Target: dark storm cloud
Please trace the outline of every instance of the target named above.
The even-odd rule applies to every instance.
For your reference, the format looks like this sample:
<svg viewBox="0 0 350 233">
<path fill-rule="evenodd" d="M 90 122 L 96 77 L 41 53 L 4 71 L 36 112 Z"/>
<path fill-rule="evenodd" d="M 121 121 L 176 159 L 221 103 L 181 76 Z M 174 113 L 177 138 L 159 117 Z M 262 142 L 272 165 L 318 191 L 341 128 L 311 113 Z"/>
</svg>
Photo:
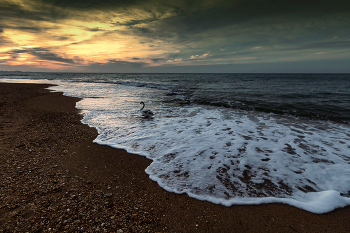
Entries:
<svg viewBox="0 0 350 233">
<path fill-rule="evenodd" d="M 24 8 L 20 5 L 7 2 L 0 3 L 2 16 L 19 16 L 30 19 L 37 20 L 59 19 L 67 17 L 68 12 L 63 9 L 67 8 L 79 11 L 86 11 L 98 9 L 105 11 L 127 11 L 134 8 L 140 8 L 145 11 L 161 13 L 165 13 L 170 9 L 178 15 L 189 16 L 188 23 L 195 19 L 194 24 L 198 24 L 197 18 L 204 21 L 200 24 L 210 24 L 210 19 L 220 18 L 224 23 L 225 19 L 231 19 L 238 18 L 237 15 L 242 17 L 277 14 L 295 12 L 316 12 L 349 11 L 350 2 L 337 0 L 333 1 L 311 0 L 267 0 L 263 1 L 259 0 L 209 0 L 205 1 L 199 0 L 181 0 L 175 1 L 171 0 L 120 0 L 116 1 L 108 0 L 33 0 L 28 1 L 35 10 L 31 11 Z M 133 25 L 142 22 L 138 20 L 132 20 L 124 24 L 129 25 Z M 152 17 L 143 22 L 156 20 L 156 17 Z M 202 12 L 207 15 L 201 15 L 197 12 Z M 196 11 L 198 15 L 194 15 Z"/>
<path fill-rule="evenodd" d="M 350 6 L 350 2 L 337 0 L 333 1 L 309 0 L 267 0 L 263 1 L 259 0 L 209 0 L 205 1 L 193 0 L 180 0 L 176 1 L 164 0 L 120 0 L 116 1 L 108 0 L 32 0 L 27 2 L 32 6 L 31 10 L 17 4 L 6 2 L 0 2 L 0 14 L 4 19 L 8 17 L 16 18 L 29 19 L 39 21 L 53 21 L 68 18 L 75 18 L 74 11 L 86 12 L 98 9 L 107 12 L 121 12 L 126 13 L 133 9 L 138 8 L 150 13 L 149 17 L 141 19 L 131 19 L 125 22 L 114 22 L 114 24 L 128 26 L 130 27 L 141 24 L 148 24 L 159 21 L 159 16 L 168 12 L 174 13 L 173 17 L 163 20 L 159 25 L 155 25 L 157 30 L 154 31 L 135 29 L 135 33 L 139 33 L 148 36 L 155 36 L 159 37 L 174 36 L 185 39 L 188 37 L 188 31 L 192 34 L 218 27 L 230 24 L 237 23 L 254 18 L 275 15 L 281 15 L 295 13 L 302 14 L 306 17 L 311 12 L 320 12 L 324 13 L 337 12 L 349 12 Z M 73 11 L 66 11 L 65 8 L 71 9 Z M 92 31 L 98 29 L 87 29 Z M 26 29 L 29 27 L 24 27 L 21 29 Z M 92 13 L 91 17 L 95 17 Z"/>
<path fill-rule="evenodd" d="M 61 10 L 54 5 L 49 5 L 41 3 L 37 3 L 34 1 L 27 1 L 32 4 L 32 9 L 29 9 L 22 5 L 9 2 L 3 0 L 0 4 L 0 13 L 3 19 L 10 18 L 14 18 L 14 19 L 18 18 L 31 20 L 38 21 L 51 21 L 59 19 L 67 18 L 67 12 Z"/>
<path fill-rule="evenodd" d="M 263 0 L 265 1 L 257 0 L 249 0 L 247 1 L 240 1 L 237 7 L 229 9 L 233 12 L 237 12 L 237 10 L 242 11 L 247 14 L 267 14 L 278 13 L 297 12 L 301 12 L 306 11 L 304 12 L 317 11 L 325 12 L 334 11 L 346 11 L 346 7 L 350 6 L 349 2 L 347 2 L 340 0 L 331 1 L 329 0 Z"/>
<path fill-rule="evenodd" d="M 265 13 L 280 12 L 285 12 L 305 10 L 319 10 L 323 11 L 340 10 L 347 10 L 344 8 L 349 7 L 349 1 L 336 0 L 332 1 L 328 0 L 253 0 L 182 0 L 175 1 L 171 0 L 119 0 L 117 1 L 107 0 L 35 0 L 32 2 L 49 4 L 55 6 L 79 9 L 112 9 L 118 7 L 123 7 L 125 8 L 143 5 L 173 7 L 184 11 L 188 8 L 194 8 L 200 6 L 208 6 L 212 7 L 215 6 L 228 9 L 232 12 L 256 13 L 267 12 Z"/>
<path fill-rule="evenodd" d="M 30 54 L 37 57 L 40 60 L 44 60 L 55 61 L 69 64 L 73 64 L 75 63 L 73 60 L 64 58 L 57 55 L 44 48 L 33 48 L 31 49 L 19 49 L 10 51 L 10 53 L 13 58 L 17 57 L 18 54 L 22 54 L 25 53 Z"/>
<path fill-rule="evenodd" d="M 269 31 L 255 40 L 264 39 L 273 36 L 278 39 L 280 35 L 271 33 L 289 30 L 289 35 L 284 38 L 285 42 L 292 32 L 296 32 L 300 29 L 312 31 L 313 30 L 325 33 L 322 19 L 335 13 L 343 13 L 346 22 L 350 17 L 350 2 L 340 4 L 340 1 L 279 1 L 275 0 L 263 1 L 251 1 L 217 1 L 212 3 L 209 7 L 198 8 L 193 7 L 194 3 L 190 9 L 190 4 L 183 4 L 176 10 L 177 14 L 172 17 L 160 20 L 153 17 L 141 20 L 150 24 L 145 28 L 133 27 L 127 33 L 131 32 L 137 35 L 152 39 L 169 39 L 178 43 L 193 41 L 199 41 L 208 37 L 222 37 L 226 36 L 228 40 L 235 35 L 241 34 L 242 28 L 238 31 L 228 28 L 218 34 L 213 35 L 211 31 L 230 26 L 244 25 L 242 27 L 247 26 L 261 30 L 262 27 L 270 27 Z M 140 21 L 134 20 L 123 24 L 130 26 L 137 25 Z M 337 24 L 342 22 L 342 19 L 329 19 L 330 20 L 337 20 Z M 173 8 L 175 9 L 174 5 L 169 4 L 169 9 Z M 299 23 L 290 24 L 295 21 Z M 326 27 L 329 22 L 325 22 Z M 333 29 L 329 27 L 327 30 Z M 337 30 L 336 26 L 333 30 Z"/>
<path fill-rule="evenodd" d="M 38 51 L 40 52 L 33 51 L 31 54 L 38 57 L 39 59 L 44 60 L 56 61 L 70 64 L 74 64 L 75 63 L 74 61 L 70 59 L 66 59 L 61 57 L 56 54 L 48 52 Z"/>
<path fill-rule="evenodd" d="M 8 2 L 3 1 L 1 2 L 0 3 L 0 13 L 2 17 L 1 16 L 0 20 L 9 17 L 19 17 L 19 16 L 24 18 L 36 20 L 44 20 L 44 18 L 40 16 L 42 15 L 40 14 L 36 14 L 30 11 L 25 10 L 21 5 L 16 4 Z"/>
<path fill-rule="evenodd" d="M 74 60 L 60 56 L 54 50 L 74 49 L 73 54 L 80 53 L 76 56 L 84 57 L 84 50 L 75 49 L 73 45 L 81 45 L 81 48 L 88 48 L 89 43 L 103 47 L 104 39 L 124 43 L 126 47 L 110 47 L 117 58 L 119 54 L 124 54 L 129 61 L 110 60 L 106 63 L 94 63 L 88 67 L 89 71 L 105 72 L 104 69 L 115 72 L 155 71 L 160 70 L 176 71 L 181 69 L 165 66 L 169 60 L 188 62 L 182 69 L 195 72 L 196 68 L 190 68 L 190 64 L 208 64 L 218 62 L 225 64 L 247 57 L 262 57 L 268 61 L 282 57 L 296 60 L 308 52 L 313 54 L 334 49 L 350 51 L 350 1 L 309 0 L 164 0 L 28 0 L 22 5 L 0 0 L 0 45 L 11 42 L 11 38 L 5 38 L 6 29 L 16 29 L 47 41 L 68 41 L 54 47 L 18 50 L 12 50 L 11 54 L 15 57 L 19 53 L 27 53 L 35 56 L 40 60 L 58 61 L 67 64 L 74 64 Z M 137 54 L 140 50 L 132 50 L 128 43 L 134 43 L 134 49 L 144 45 L 143 55 Z M 35 45 L 27 44 L 31 46 L 45 46 L 39 41 Z M 160 51 L 147 57 L 147 52 Z M 220 66 L 225 70 L 229 70 L 228 66 Z M 28 47 L 26 43 L 17 46 Z M 159 66 L 146 67 L 156 63 Z M 6 34 L 13 35 L 17 31 Z M 105 56 L 101 51 L 101 57 Z M 32 39 L 29 43 L 34 43 Z M 123 51 L 118 50 L 128 48 Z"/>
<path fill-rule="evenodd" d="M 70 8 L 86 10 L 87 9 L 109 9 L 112 7 L 125 7 L 135 5 L 137 5 L 146 1 L 138 0 L 119 0 L 115 1 L 111 0 L 34 0 L 37 2 L 41 2 L 47 4 L 64 8 Z"/>
</svg>

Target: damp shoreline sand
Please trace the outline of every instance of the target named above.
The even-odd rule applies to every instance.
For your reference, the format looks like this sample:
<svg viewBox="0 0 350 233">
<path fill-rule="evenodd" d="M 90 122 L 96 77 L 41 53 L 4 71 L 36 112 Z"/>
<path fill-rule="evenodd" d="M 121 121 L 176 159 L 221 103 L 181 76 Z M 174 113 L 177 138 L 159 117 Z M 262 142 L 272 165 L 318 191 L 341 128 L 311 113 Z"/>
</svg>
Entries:
<svg viewBox="0 0 350 233">
<path fill-rule="evenodd" d="M 326 214 L 314 214 L 285 204 L 237 205 L 228 207 L 194 199 L 182 194 L 169 193 L 158 186 L 156 182 L 150 180 L 144 170 L 152 162 L 144 157 L 128 153 L 126 151 L 96 144 L 92 142 L 97 136 L 97 131 L 79 122 L 82 118 L 75 106 L 79 98 L 66 97 L 59 93 L 51 93 L 44 88 L 50 86 L 41 84 L 14 84 L 0 83 L 0 232 L 52 231 L 57 232 L 85 231 L 132 232 L 305 232 L 348 232 L 350 228 L 350 207 L 341 208 Z"/>
</svg>

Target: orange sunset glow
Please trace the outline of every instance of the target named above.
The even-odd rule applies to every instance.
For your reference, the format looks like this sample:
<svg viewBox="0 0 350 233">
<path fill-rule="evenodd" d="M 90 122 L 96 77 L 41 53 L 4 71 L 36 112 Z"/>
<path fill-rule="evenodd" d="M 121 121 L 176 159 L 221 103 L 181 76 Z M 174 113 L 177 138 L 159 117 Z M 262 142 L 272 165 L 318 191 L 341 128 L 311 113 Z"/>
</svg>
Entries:
<svg viewBox="0 0 350 233">
<path fill-rule="evenodd" d="M 349 33 L 350 15 L 348 6 L 339 7 L 336 2 L 320 1 L 309 1 L 293 3 L 289 1 L 272 1 L 270 5 L 256 1 L 189 1 L 183 0 L 174 2 L 153 0 L 141 1 L 86 1 L 0 0 L 0 70 L 45 71 L 90 72 L 198 72 L 204 69 L 215 72 L 246 72 L 283 71 L 281 66 L 288 67 L 285 71 L 307 72 L 323 66 L 328 72 L 347 72 L 350 53 L 350 38 Z"/>
</svg>

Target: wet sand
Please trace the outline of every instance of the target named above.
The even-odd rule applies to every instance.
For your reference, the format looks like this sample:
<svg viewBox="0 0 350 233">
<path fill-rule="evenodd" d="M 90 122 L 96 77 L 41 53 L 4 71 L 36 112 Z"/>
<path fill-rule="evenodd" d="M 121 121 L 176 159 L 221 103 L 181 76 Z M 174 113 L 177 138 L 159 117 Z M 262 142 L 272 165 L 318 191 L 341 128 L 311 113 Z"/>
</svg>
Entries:
<svg viewBox="0 0 350 233">
<path fill-rule="evenodd" d="M 184 194 L 180 195 L 167 192 L 150 180 L 144 170 L 150 163 L 149 159 L 106 146 L 99 145 L 92 142 L 97 135 L 96 130 L 81 123 L 81 116 L 75 106 L 78 98 L 66 97 L 59 93 L 51 93 L 43 88 L 49 85 L 29 84 L 12 84 L 0 83 L 0 232 L 71 232 L 75 231 L 88 232 L 96 231 L 119 232 L 350 232 L 350 207 L 339 209 L 329 213 L 320 215 L 307 212 L 294 207 L 282 204 L 273 204 L 227 207 L 193 199 Z"/>
</svg>

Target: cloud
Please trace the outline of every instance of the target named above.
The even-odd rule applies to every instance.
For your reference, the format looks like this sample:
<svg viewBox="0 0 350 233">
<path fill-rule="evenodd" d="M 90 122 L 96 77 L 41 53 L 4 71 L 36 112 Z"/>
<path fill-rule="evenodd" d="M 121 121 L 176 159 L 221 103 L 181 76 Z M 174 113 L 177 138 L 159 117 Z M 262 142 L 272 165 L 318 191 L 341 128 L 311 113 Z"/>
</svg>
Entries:
<svg viewBox="0 0 350 233">
<path fill-rule="evenodd" d="M 127 73 L 142 72 L 147 65 L 146 63 L 140 62 L 132 62 L 113 60 L 111 60 L 106 63 L 92 63 L 88 65 L 85 69 L 87 72 L 92 72 L 111 73 Z"/>
<path fill-rule="evenodd" d="M 44 31 L 45 31 L 50 28 L 48 28 L 37 26 L 4 26 L 5 29 L 13 29 L 23 31 L 33 32 L 36 33 Z"/>
<path fill-rule="evenodd" d="M 59 0 L 61 1 L 53 0 L 33 0 L 36 2 L 40 4 L 48 4 L 64 8 L 71 8 L 80 10 L 95 9 L 112 9 L 118 7 L 126 7 L 134 5 L 138 5 L 143 2 L 147 1 L 148 0 L 143 1 L 139 0 L 120 0 L 116 1 L 104 0 L 73 0 L 75 1 L 69 0 Z"/>
<path fill-rule="evenodd" d="M 0 1 L 0 12 L 3 19 L 10 18 L 14 18 L 31 20 L 38 21 L 51 21 L 59 19 L 66 18 L 67 14 L 68 13 L 59 8 L 54 5 L 50 5 L 43 3 L 39 3 L 39 4 L 34 1 L 23 0 L 23 1 L 14 2 L 8 1 Z"/>
<path fill-rule="evenodd" d="M 3 48 L 8 46 L 12 46 L 13 44 L 13 42 L 6 37 L 2 35 L 3 33 L 2 29 L 0 27 L 0 48 L 3 47 Z"/>
<path fill-rule="evenodd" d="M 172 43 L 180 49 L 184 58 L 195 53 L 208 51 L 219 50 L 224 48 L 230 52 L 258 46 L 269 46 L 287 44 L 292 45 L 315 42 L 323 40 L 327 33 L 324 32 L 336 33 L 337 28 L 342 24 L 345 29 L 350 27 L 346 23 L 350 18 L 349 14 L 344 14 L 342 18 L 338 18 L 333 12 L 338 8 L 324 1 L 320 4 L 316 1 L 295 2 L 291 1 L 232 1 L 226 5 L 227 1 L 217 1 L 217 4 L 212 3 L 211 8 L 203 8 L 196 10 L 190 8 L 185 4 L 177 9 L 172 4 L 167 11 L 177 13 L 169 17 L 157 20 L 153 18 L 144 19 L 143 22 L 149 22 L 141 28 L 137 27 L 133 27 L 126 31 L 127 34 L 134 34 L 149 43 L 155 43 L 160 40 Z M 130 21 L 130 25 L 136 25 L 142 21 Z"/>
<path fill-rule="evenodd" d="M 202 55 L 193 55 L 188 59 L 192 60 L 195 60 L 207 58 L 209 55 L 209 53 L 206 53 Z"/>
<path fill-rule="evenodd" d="M 18 54 L 22 54 L 25 53 L 30 54 L 36 57 L 40 60 L 51 61 L 62 62 L 60 63 L 74 64 L 75 62 L 71 59 L 64 58 L 56 54 L 51 52 L 44 48 L 33 48 L 29 49 L 23 49 L 13 50 L 9 52 L 13 58 L 16 58 Z"/>
<path fill-rule="evenodd" d="M 244 0 L 126 0 L 115 1 L 107 0 L 6 0 L 0 2 L 0 45 L 9 47 L 4 49 L 16 59 L 16 54 L 30 54 L 40 61 L 52 61 L 74 66 L 92 64 L 85 69 L 108 70 L 140 70 L 147 71 L 156 69 L 169 68 L 173 65 L 181 66 L 231 64 L 239 62 L 251 63 L 286 60 L 296 60 L 317 53 L 330 53 L 335 54 L 349 51 L 350 26 L 350 2 L 322 0 Z"/>
<path fill-rule="evenodd" d="M 97 27 L 95 28 L 86 28 L 87 31 L 95 32 L 102 31 L 106 31 L 102 29 L 101 29 Z"/>
<path fill-rule="evenodd" d="M 115 25 L 119 25 L 131 27 L 136 25 L 145 24 L 146 24 L 159 20 L 157 17 L 153 16 L 152 18 L 141 19 L 137 20 L 130 20 L 126 22 L 118 22 L 114 23 Z"/>
<path fill-rule="evenodd" d="M 323 41 L 312 43 L 299 47 L 299 49 L 303 48 L 304 49 L 350 49 L 350 39 L 346 40 L 330 41 Z"/>
</svg>

